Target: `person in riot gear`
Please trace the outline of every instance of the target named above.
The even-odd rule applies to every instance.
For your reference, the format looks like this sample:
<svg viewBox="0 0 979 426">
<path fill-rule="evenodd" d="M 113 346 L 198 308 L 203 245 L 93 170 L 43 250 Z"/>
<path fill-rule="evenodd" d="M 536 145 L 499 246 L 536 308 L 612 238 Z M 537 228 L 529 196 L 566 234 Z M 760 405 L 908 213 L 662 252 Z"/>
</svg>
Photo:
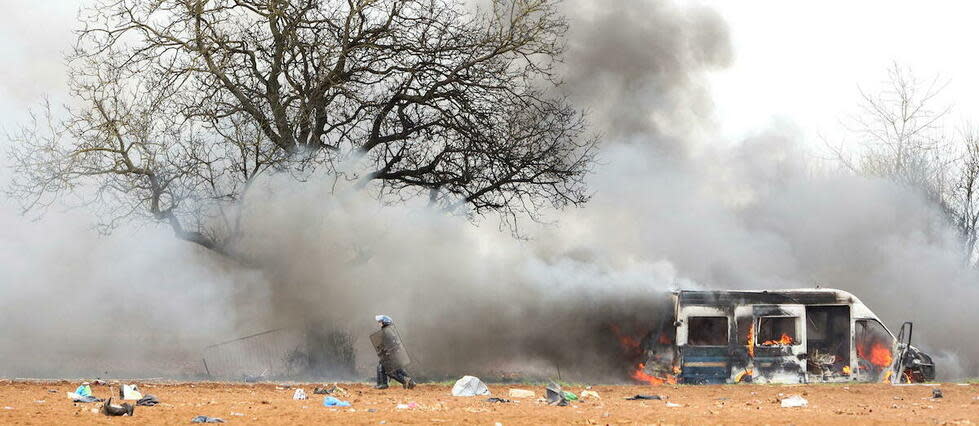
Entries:
<svg viewBox="0 0 979 426">
<path fill-rule="evenodd" d="M 410 361 L 401 343 L 400 337 L 393 326 L 393 320 L 385 315 L 378 315 L 374 318 L 382 328 L 371 336 L 379 358 L 377 369 L 376 384 L 375 389 L 385 389 L 389 387 L 388 383 L 391 378 L 401 383 L 405 389 L 413 389 L 417 384 L 403 368 Z"/>
</svg>

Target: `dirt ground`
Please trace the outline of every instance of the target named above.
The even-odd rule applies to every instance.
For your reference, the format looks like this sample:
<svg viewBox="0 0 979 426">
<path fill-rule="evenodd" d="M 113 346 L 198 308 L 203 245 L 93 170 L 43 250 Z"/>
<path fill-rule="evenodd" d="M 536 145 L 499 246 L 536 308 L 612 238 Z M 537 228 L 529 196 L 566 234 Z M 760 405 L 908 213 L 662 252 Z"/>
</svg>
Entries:
<svg viewBox="0 0 979 426">
<path fill-rule="evenodd" d="M 553 407 L 531 398 L 508 403 L 485 402 L 486 397 L 451 397 L 451 385 L 422 385 L 411 391 L 393 387 L 387 390 L 376 390 L 367 384 L 341 384 L 350 394 L 342 399 L 352 402 L 351 408 L 329 408 L 322 405 L 324 395 L 312 395 L 314 384 L 169 383 L 139 383 L 142 393 L 156 395 L 162 403 L 154 407 L 136 407 L 134 417 L 108 417 L 92 412 L 99 404 L 72 403 L 64 393 L 74 390 L 78 382 L 49 382 L 0 381 L 0 424 L 188 424 L 197 414 L 223 418 L 227 423 L 290 424 L 386 424 L 425 423 L 463 424 L 645 424 L 658 423 L 691 424 L 775 424 L 979 423 L 979 386 L 958 384 L 895 386 L 879 384 L 777 386 L 769 385 L 663 386 L 593 386 L 602 398 L 574 402 L 568 407 Z M 541 398 L 545 387 L 538 385 L 489 385 L 492 395 L 506 398 L 510 387 L 532 390 Z M 781 408 L 778 399 L 800 394 L 809 402 L 806 408 Z M 667 401 L 632 401 L 623 399 L 636 394 L 655 394 L 667 396 Z M 303 387 L 311 399 L 303 401 L 291 399 L 296 387 Z M 110 397 L 109 386 L 92 386 L 97 397 Z M 942 389 L 943 399 L 932 399 L 932 388 Z M 580 394 L 583 387 L 571 386 L 565 389 Z M 397 409 L 398 404 L 410 404 L 410 408 Z"/>
</svg>

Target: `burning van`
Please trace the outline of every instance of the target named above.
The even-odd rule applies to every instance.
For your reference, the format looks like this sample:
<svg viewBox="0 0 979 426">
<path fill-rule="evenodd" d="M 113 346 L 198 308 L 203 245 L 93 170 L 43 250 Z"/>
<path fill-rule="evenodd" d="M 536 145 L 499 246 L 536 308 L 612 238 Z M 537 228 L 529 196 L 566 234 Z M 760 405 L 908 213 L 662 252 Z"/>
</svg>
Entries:
<svg viewBox="0 0 979 426">
<path fill-rule="evenodd" d="M 812 289 L 754 291 L 678 291 L 673 293 L 673 314 L 665 318 L 641 342 L 644 361 L 632 375 L 636 379 L 652 383 L 672 383 L 711 384 L 749 382 L 762 383 L 868 382 L 908 383 L 934 380 L 935 368 L 931 358 L 911 345 L 912 324 L 905 321 L 896 337 L 871 310 L 852 294 L 841 290 L 816 288 Z"/>
</svg>

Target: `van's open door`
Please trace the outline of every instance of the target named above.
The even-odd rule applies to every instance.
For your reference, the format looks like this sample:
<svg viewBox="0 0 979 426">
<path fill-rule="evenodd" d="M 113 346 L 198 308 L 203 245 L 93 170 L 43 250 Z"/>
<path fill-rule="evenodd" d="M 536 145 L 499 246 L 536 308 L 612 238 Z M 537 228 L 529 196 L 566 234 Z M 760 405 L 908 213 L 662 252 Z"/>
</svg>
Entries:
<svg viewBox="0 0 979 426">
<path fill-rule="evenodd" d="M 904 322 L 895 341 L 893 352 L 895 355 L 892 368 L 892 372 L 890 376 L 890 380 L 892 384 L 907 383 L 911 383 L 911 378 L 904 374 L 906 366 L 905 364 L 908 360 L 908 354 L 911 344 L 911 339 L 914 325 L 910 322 Z"/>
<path fill-rule="evenodd" d="M 677 343 L 680 354 L 680 371 L 679 379 L 681 383 L 700 384 L 713 384 L 726 383 L 730 375 L 729 345 L 731 340 L 733 323 L 730 312 L 719 308 L 703 306 L 681 306 L 677 313 Z"/>
<path fill-rule="evenodd" d="M 754 367 L 754 381 L 758 383 L 806 383 L 806 364 L 807 350 L 806 345 L 805 306 L 800 304 L 779 304 L 777 305 L 753 305 L 754 326 L 753 331 L 754 353 L 753 363 Z"/>
</svg>

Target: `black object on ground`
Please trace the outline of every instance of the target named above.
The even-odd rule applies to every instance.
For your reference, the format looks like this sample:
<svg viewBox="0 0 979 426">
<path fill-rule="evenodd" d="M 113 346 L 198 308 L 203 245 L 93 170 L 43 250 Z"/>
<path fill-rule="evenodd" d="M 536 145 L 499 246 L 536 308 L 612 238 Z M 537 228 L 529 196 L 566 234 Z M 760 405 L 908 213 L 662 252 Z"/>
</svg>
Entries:
<svg viewBox="0 0 979 426">
<path fill-rule="evenodd" d="M 943 394 L 941 390 L 942 389 L 935 388 L 932 389 L 933 398 L 937 399 L 938 398 L 943 398 Z"/>
<path fill-rule="evenodd" d="M 632 397 L 624 398 L 627 400 L 663 400 L 666 398 L 665 397 L 658 395 L 638 395 L 638 394 Z"/>
<path fill-rule="evenodd" d="M 195 417 L 190 421 L 193 423 L 225 423 L 224 419 L 210 417 L 208 416 L 200 415 Z"/>
<path fill-rule="evenodd" d="M 128 403 L 124 403 L 120 405 L 113 405 L 111 402 L 112 398 L 110 397 L 103 405 L 101 410 L 104 415 L 109 416 L 121 416 L 126 415 L 133 416 L 134 410 L 134 406 Z"/>
<path fill-rule="evenodd" d="M 486 398 L 486 402 L 499 403 L 508 403 L 512 402 L 511 400 L 503 398 L 496 397 L 492 397 L 487 399 Z"/>
<path fill-rule="evenodd" d="M 565 397 L 563 391 L 559 385 L 553 382 L 551 382 L 546 389 L 546 394 L 549 405 L 558 406 L 568 406 L 568 401 Z"/>
<path fill-rule="evenodd" d="M 141 406 L 154 406 L 160 403 L 158 399 L 154 395 L 148 394 L 136 402 L 136 405 Z"/>
</svg>

